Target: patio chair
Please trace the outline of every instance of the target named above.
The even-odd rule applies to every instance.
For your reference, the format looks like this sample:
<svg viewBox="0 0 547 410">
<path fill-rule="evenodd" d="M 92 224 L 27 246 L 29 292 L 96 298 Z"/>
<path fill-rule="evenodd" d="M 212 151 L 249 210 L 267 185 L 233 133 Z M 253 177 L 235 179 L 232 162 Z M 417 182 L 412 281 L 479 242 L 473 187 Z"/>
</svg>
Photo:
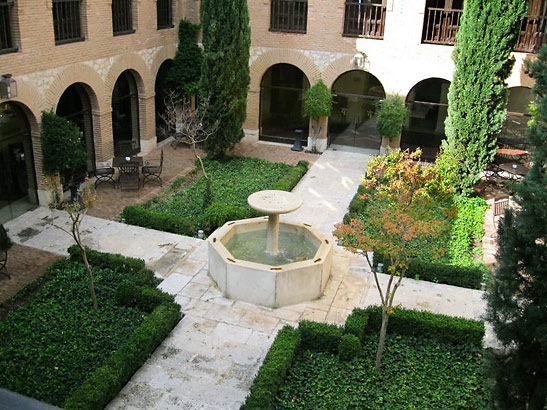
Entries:
<svg viewBox="0 0 547 410">
<path fill-rule="evenodd" d="M 139 170 L 139 165 L 137 162 L 133 162 L 129 161 L 124 163 L 119 166 L 120 173 L 118 182 L 121 190 L 129 190 L 140 189 Z"/>
<path fill-rule="evenodd" d="M 115 189 L 116 187 L 116 182 L 114 178 L 115 170 L 112 166 L 110 160 L 105 162 L 101 162 L 97 163 L 97 167 L 95 173 L 96 179 L 94 185 L 95 189 L 100 184 L 106 182 L 112 183 Z"/>
<path fill-rule="evenodd" d="M 146 182 L 154 181 L 159 182 L 160 186 L 163 186 L 163 182 L 161 176 L 163 166 L 164 156 L 163 148 L 161 151 L 161 158 L 159 164 L 148 164 L 142 167 L 143 179 L 142 185 L 144 186 Z"/>
</svg>

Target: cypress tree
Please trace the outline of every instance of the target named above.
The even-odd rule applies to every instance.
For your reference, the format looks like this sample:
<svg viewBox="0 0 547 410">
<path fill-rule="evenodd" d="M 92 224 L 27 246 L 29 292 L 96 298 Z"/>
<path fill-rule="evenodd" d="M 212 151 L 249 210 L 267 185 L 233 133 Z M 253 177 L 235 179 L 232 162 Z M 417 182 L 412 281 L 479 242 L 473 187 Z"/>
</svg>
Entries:
<svg viewBox="0 0 547 410">
<path fill-rule="evenodd" d="M 455 67 L 454 77 L 449 89 L 448 100 L 448 111 L 445 127 L 447 138 L 442 147 L 443 154 L 448 156 L 457 163 L 455 180 L 461 190 L 465 190 L 477 182 L 484 167 L 494 159 L 496 145 L 496 138 L 502 128 L 506 115 L 507 89 L 505 81 L 510 74 L 514 61 L 510 54 L 516 44 L 519 28 L 527 8 L 527 0 L 466 0 L 453 56 Z"/>
<path fill-rule="evenodd" d="M 189 96 L 195 95 L 198 91 L 201 72 L 202 56 L 202 51 L 197 43 L 200 26 L 192 23 L 186 20 L 181 20 L 179 24 L 178 37 L 179 35 L 179 42 L 176 54 L 172 66 L 167 75 L 167 81 L 181 90 L 184 95 Z"/>
<path fill-rule="evenodd" d="M 534 147 L 533 164 L 529 173 L 514 189 L 518 210 L 507 210 L 498 232 L 499 243 L 498 264 L 490 291 L 487 295 L 488 307 L 486 319 L 492 323 L 497 337 L 504 347 L 503 351 L 489 356 L 488 367 L 493 380 L 492 403 L 494 408 L 507 409 L 547 409 L 547 189 L 547 46 L 543 46 L 536 61 L 530 66 L 531 75 L 536 81 L 534 89 L 538 110 L 528 131 L 529 142 Z"/>
<path fill-rule="evenodd" d="M 213 0 L 201 0 L 201 19 L 203 30 L 203 36 L 204 58 L 202 66 L 201 89 L 202 101 L 207 110 L 204 120 L 206 127 L 214 127 L 216 132 L 207 139 L 205 147 L 208 154 L 212 157 L 221 158 L 243 138 L 242 126 L 246 116 L 246 106 L 247 90 L 250 82 L 249 67 L 249 55 L 250 39 L 249 16 L 247 5 L 247 0 L 225 0 L 220 2 Z"/>
</svg>

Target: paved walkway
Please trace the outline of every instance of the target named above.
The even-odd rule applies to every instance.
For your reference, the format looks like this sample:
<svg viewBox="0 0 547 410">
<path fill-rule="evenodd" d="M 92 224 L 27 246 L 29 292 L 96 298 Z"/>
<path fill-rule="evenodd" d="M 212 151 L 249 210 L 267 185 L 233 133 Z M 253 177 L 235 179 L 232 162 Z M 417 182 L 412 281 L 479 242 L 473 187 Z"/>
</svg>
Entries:
<svg viewBox="0 0 547 410">
<path fill-rule="evenodd" d="M 207 275 L 207 245 L 204 241 L 89 217 L 84 220 L 83 239 L 91 247 L 99 250 L 144 258 L 149 267 L 165 278 L 160 287 L 175 296 L 186 315 L 145 364 L 109 405 L 109 409 L 238 409 L 246 396 L 255 374 L 278 330 L 287 324 L 294 325 L 304 319 L 342 324 L 353 308 L 377 303 L 378 297 L 373 278 L 362 256 L 352 254 L 341 248 L 335 249 L 331 278 L 322 297 L 314 301 L 277 309 L 265 308 L 224 298 Z M 302 195 L 305 205 L 293 217 L 308 221 L 326 233 L 330 233 L 334 224 L 340 221 L 364 171 L 367 156 L 329 151 L 321 156 L 295 190 Z M 484 309 L 483 292 L 406 279 L 397 296 L 397 303 L 408 308 L 419 308 L 455 316 L 479 319 Z M 62 254 L 71 243 L 68 236 L 49 224 L 51 210 L 40 208 L 6 224 L 15 242 Z M 54 222 L 62 226 L 67 219 L 61 212 L 54 212 Z"/>
</svg>

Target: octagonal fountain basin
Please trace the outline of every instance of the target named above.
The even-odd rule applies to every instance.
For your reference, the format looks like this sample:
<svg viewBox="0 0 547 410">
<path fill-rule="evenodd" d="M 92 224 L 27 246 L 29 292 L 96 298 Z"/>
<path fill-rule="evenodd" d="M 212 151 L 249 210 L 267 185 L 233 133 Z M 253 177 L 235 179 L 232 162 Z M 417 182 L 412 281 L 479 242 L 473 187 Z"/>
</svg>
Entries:
<svg viewBox="0 0 547 410">
<path fill-rule="evenodd" d="M 214 232 L 208 239 L 209 274 L 227 298 L 243 301 L 268 307 L 279 307 L 316 299 L 321 296 L 330 276 L 333 249 L 331 240 L 310 225 L 304 223 L 286 222 L 279 222 L 279 252 L 271 253 L 266 251 L 268 216 L 229 222 Z"/>
</svg>

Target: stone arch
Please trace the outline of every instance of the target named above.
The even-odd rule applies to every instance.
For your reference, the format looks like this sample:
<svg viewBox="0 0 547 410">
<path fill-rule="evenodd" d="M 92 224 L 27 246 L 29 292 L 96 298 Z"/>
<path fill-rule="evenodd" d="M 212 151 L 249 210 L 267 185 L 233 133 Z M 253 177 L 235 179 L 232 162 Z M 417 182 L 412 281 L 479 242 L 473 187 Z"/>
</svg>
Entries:
<svg viewBox="0 0 547 410">
<path fill-rule="evenodd" d="M 40 128 L 39 123 L 40 123 L 41 111 L 45 109 L 45 105 L 43 100 L 38 92 L 36 92 L 35 88 L 30 85 L 23 80 L 17 80 L 17 97 L 11 98 L 10 101 L 18 103 L 25 113 L 29 122 L 31 129 L 31 133 L 34 135 L 39 135 Z"/>
<path fill-rule="evenodd" d="M 176 43 L 165 46 L 161 48 L 155 56 L 150 68 L 150 74 L 151 78 L 155 79 L 161 66 L 165 61 L 174 59 L 177 47 Z"/>
<path fill-rule="evenodd" d="M 319 69 L 313 60 L 301 52 L 287 49 L 276 49 L 262 54 L 251 64 L 250 69 L 251 80 L 250 89 L 253 90 L 258 90 L 260 86 L 263 77 L 267 70 L 274 65 L 283 63 L 293 65 L 302 70 L 312 85 L 316 81 L 320 78 L 321 74 Z"/>
<path fill-rule="evenodd" d="M 330 64 L 324 69 L 322 74 L 322 78 L 325 84 L 331 89 L 335 82 L 342 74 L 346 72 L 359 69 L 353 65 L 353 55 L 348 55 L 340 58 L 334 61 Z M 368 71 L 364 69 L 360 70 Z"/>
<path fill-rule="evenodd" d="M 150 75 L 150 71 L 145 62 L 138 54 L 132 53 L 121 57 L 114 63 L 108 72 L 105 82 L 105 94 L 108 98 L 108 102 L 110 105 L 111 98 L 115 83 L 123 71 L 130 70 L 133 74 L 137 85 L 139 96 L 149 96 L 150 92 L 153 96 L 153 79 Z"/>
<path fill-rule="evenodd" d="M 401 95 L 408 96 L 411 91 L 417 86 L 422 83 L 428 80 L 434 79 L 438 79 L 448 81 L 446 82 L 452 83 L 453 77 L 448 75 L 444 75 L 441 73 L 435 73 L 435 75 L 424 75 L 422 72 L 422 75 L 418 77 L 414 78 L 408 79 L 407 83 L 407 87 L 403 90 L 402 89 Z"/>
<path fill-rule="evenodd" d="M 68 87 L 75 83 L 81 83 L 84 87 L 89 97 L 91 104 L 93 110 L 101 112 L 108 109 L 106 96 L 103 92 L 103 82 L 100 76 L 94 69 L 87 65 L 82 64 L 68 67 L 59 74 L 49 88 L 47 93 L 46 102 L 47 108 L 55 111 L 59 100 Z"/>
</svg>

